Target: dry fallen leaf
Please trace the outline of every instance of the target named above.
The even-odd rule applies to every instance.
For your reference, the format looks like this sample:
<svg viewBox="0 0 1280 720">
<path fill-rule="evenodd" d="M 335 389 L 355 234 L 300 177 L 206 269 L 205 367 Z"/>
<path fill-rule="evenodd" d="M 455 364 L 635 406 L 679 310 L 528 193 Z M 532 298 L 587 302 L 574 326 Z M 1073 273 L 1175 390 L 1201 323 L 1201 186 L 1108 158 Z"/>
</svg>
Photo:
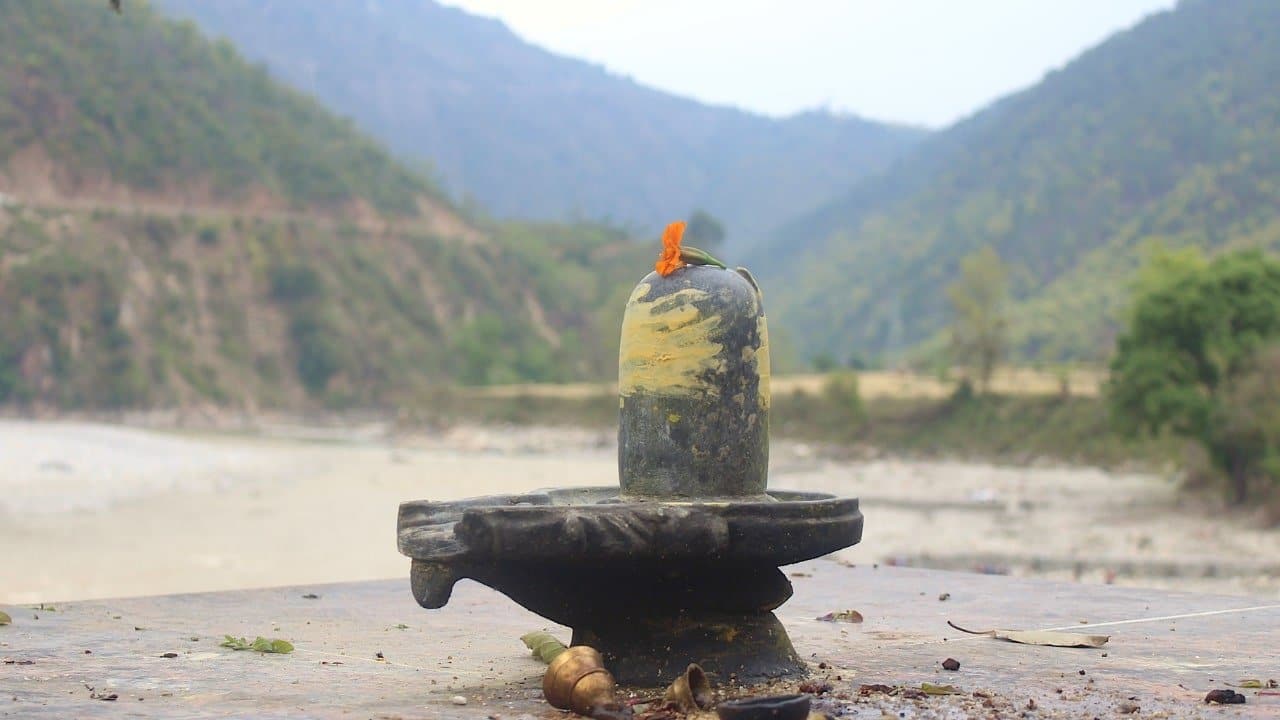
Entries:
<svg viewBox="0 0 1280 720">
<path fill-rule="evenodd" d="M 1101 647 L 1109 641 L 1109 636 L 1095 635 L 1086 635 L 1075 633 L 1048 631 L 994 631 L 992 637 L 1018 643 L 1025 644 L 1062 647 L 1085 647 L 1096 648 Z"/>
<path fill-rule="evenodd" d="M 818 621 L 835 622 L 862 623 L 864 619 L 861 613 L 855 610 L 845 610 L 838 612 L 832 612 L 816 618 Z"/>
<path fill-rule="evenodd" d="M 998 639 L 1023 644 L 1060 647 L 1085 647 L 1096 648 L 1101 647 L 1109 641 L 1109 636 L 1097 635 L 1087 635 L 1076 633 L 1052 631 L 991 630 L 987 631 L 974 631 L 963 628 L 948 620 L 948 625 L 955 629 L 968 634 L 984 635 Z"/>
</svg>

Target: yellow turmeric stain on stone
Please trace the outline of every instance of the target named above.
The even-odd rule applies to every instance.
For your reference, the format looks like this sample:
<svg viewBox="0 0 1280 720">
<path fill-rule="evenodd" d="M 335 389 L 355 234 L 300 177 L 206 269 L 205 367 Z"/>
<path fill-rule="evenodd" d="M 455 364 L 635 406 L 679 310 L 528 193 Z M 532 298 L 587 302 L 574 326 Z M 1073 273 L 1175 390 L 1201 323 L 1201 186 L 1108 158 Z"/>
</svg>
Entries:
<svg viewBox="0 0 1280 720">
<path fill-rule="evenodd" d="M 757 327 L 760 346 L 755 353 L 759 378 L 759 404 L 761 408 L 769 408 L 771 401 L 771 368 L 768 337 L 766 317 L 762 313 L 757 320 Z"/>
<path fill-rule="evenodd" d="M 642 283 L 632 292 L 623 317 L 619 362 L 619 392 L 624 398 L 641 390 L 651 394 L 671 396 L 685 396 L 703 392 L 716 393 L 717 389 L 698 380 L 702 372 L 721 369 L 724 361 L 718 356 L 723 346 L 709 338 L 721 325 L 720 315 L 704 315 L 692 303 L 710 296 L 703 290 L 689 288 L 649 301 L 640 300 L 650 291 L 649 283 Z"/>
</svg>

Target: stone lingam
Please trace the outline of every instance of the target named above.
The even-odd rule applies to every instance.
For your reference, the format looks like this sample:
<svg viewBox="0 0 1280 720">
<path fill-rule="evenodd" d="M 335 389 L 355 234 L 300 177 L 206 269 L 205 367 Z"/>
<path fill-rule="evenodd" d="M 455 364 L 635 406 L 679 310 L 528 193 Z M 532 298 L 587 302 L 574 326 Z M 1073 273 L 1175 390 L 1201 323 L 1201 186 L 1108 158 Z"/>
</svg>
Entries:
<svg viewBox="0 0 1280 720">
<path fill-rule="evenodd" d="M 779 567 L 818 557 L 860 542 L 863 522 L 857 498 L 768 489 L 769 350 L 762 294 L 746 269 L 729 270 L 701 251 L 678 249 L 682 223 L 667 228 L 665 258 L 633 290 L 623 318 L 619 368 L 619 481 L 618 486 L 553 489 L 451 502 L 412 501 L 400 505 L 398 524 L 398 550 L 412 559 L 410 574 L 413 596 L 424 608 L 443 608 L 457 580 L 470 579 L 492 587 L 538 615 L 573 629 L 572 644 L 595 647 L 620 683 L 641 687 L 663 686 L 695 662 L 723 681 L 746 683 L 806 672 L 774 610 L 791 597 L 792 585 Z"/>
</svg>

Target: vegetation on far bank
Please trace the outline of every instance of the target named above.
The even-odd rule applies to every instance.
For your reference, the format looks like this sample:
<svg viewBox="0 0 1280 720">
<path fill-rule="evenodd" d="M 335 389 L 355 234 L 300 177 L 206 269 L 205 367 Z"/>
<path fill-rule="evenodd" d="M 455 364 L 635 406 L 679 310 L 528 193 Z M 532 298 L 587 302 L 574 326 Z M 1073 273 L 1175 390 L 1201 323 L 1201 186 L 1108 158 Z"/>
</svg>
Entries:
<svg viewBox="0 0 1280 720">
<path fill-rule="evenodd" d="M 1136 467 L 1163 471 L 1184 460 L 1186 443 L 1167 434 L 1152 438 L 1127 438 L 1114 431 L 1106 402 L 1097 396 L 1045 393 L 976 395 L 956 393 L 949 395 L 922 394 L 863 398 L 858 390 L 858 375 L 850 370 L 828 374 L 824 382 L 787 385 L 773 393 L 770 421 L 772 438 L 825 444 L 830 452 L 862 455 L 882 452 L 920 458 L 959 458 L 1021 464 L 1042 461 L 1113 468 Z M 603 385 L 570 393 L 542 392 L 532 387 L 508 393 L 460 391 L 436 395 L 431 403 L 422 405 L 417 421 L 568 425 L 609 430 L 617 425 L 618 398 Z"/>
</svg>

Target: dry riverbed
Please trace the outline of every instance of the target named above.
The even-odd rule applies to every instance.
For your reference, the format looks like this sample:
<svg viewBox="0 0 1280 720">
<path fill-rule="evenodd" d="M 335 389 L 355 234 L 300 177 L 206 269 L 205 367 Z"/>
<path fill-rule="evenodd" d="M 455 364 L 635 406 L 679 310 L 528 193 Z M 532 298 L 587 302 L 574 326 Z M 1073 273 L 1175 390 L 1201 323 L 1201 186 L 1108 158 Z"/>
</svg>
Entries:
<svg viewBox="0 0 1280 720">
<path fill-rule="evenodd" d="M 406 499 L 450 499 L 547 487 L 616 484 L 616 459 L 612 433 L 568 430 L 464 427 L 411 437 L 393 436 L 381 425 L 326 430 L 278 425 L 253 434 L 191 434 L 101 424 L 0 420 L 0 603 L 12 604 L 407 576 L 408 561 L 395 550 L 396 506 Z M 772 448 L 771 488 L 838 492 L 861 497 L 867 521 L 863 543 L 838 554 L 843 562 L 897 564 L 1280 598 L 1280 532 L 1260 529 L 1248 517 L 1223 513 L 1209 504 L 1181 499 L 1172 483 L 1160 477 L 1082 469 L 1004 468 L 965 463 L 894 461 L 855 462 L 827 460 L 804 445 L 778 442 Z"/>
</svg>

